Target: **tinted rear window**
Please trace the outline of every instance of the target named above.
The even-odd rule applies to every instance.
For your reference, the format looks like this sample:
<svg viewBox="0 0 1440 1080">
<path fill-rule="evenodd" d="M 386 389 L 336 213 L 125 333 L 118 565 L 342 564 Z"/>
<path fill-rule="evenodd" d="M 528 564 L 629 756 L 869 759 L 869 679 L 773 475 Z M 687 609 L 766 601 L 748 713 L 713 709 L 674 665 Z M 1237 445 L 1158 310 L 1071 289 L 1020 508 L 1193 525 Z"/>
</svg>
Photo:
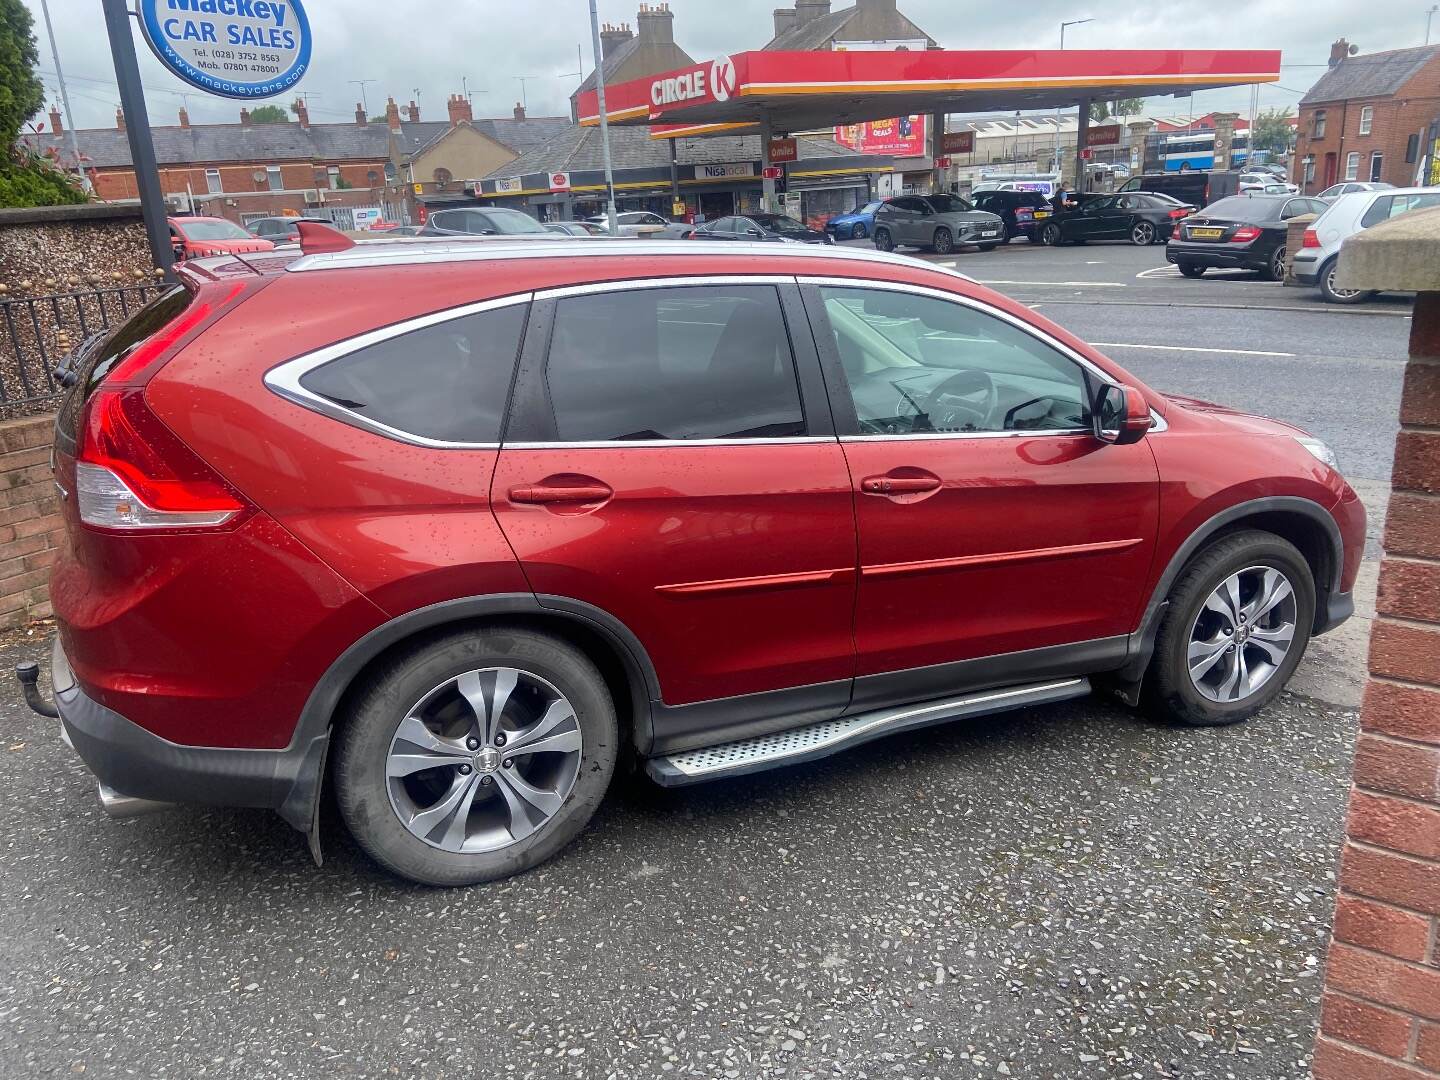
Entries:
<svg viewBox="0 0 1440 1080">
<path fill-rule="evenodd" d="M 529 305 L 516 304 L 465 316 L 403 334 L 356 351 L 313 370 L 299 379 L 302 387 L 361 417 L 406 433 L 445 442 L 483 443 L 498 442 L 505 408 Z"/>
<path fill-rule="evenodd" d="M 1203 211 L 1204 216 L 1244 222 L 1259 222 L 1278 217 L 1281 206 L 1289 199 L 1236 196 L 1224 198 L 1212 204 Z"/>
</svg>

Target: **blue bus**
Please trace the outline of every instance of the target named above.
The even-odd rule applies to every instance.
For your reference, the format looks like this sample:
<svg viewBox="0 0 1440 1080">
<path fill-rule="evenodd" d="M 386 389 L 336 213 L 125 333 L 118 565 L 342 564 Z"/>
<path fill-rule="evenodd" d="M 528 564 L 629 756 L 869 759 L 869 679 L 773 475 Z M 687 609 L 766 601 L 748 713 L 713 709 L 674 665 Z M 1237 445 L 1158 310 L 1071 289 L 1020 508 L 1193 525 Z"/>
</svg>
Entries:
<svg viewBox="0 0 1440 1080">
<path fill-rule="evenodd" d="M 1180 171 L 1186 163 L 1193 171 L 1211 171 L 1214 167 L 1214 149 L 1215 135 L 1213 131 L 1175 134 L 1166 137 L 1161 154 L 1163 169 L 1167 171 Z M 1236 133 L 1232 139 L 1231 168 L 1240 168 L 1248 157 L 1248 133 Z"/>
</svg>

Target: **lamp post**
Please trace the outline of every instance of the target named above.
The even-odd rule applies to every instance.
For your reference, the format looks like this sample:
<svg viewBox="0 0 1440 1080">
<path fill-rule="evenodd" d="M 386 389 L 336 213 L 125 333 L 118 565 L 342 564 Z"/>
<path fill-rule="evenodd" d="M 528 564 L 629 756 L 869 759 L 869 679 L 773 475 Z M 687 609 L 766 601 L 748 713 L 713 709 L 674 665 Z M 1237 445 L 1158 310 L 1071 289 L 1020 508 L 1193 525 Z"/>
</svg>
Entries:
<svg viewBox="0 0 1440 1080">
<path fill-rule="evenodd" d="M 1426 46 L 1430 43 L 1431 29 L 1431 25 L 1433 17 L 1440 9 L 1440 5 L 1433 5 L 1426 13 L 1427 15 L 1425 41 Z"/>
<path fill-rule="evenodd" d="M 1062 173 L 1060 162 L 1060 111 L 1057 107 L 1055 118 L 1055 133 L 1053 166 L 1057 174 Z M 1067 27 L 1088 23 L 1096 20 L 1092 17 L 1060 22 L 1060 50 L 1063 51 L 1065 47 L 1065 35 Z"/>
<path fill-rule="evenodd" d="M 595 66 L 598 113 L 607 196 L 607 221 L 609 234 L 618 235 L 612 162 L 608 132 L 605 77 L 603 67 L 604 59 L 596 4 L 596 0 L 590 0 L 589 8 L 592 36 L 592 45 Z"/>
</svg>

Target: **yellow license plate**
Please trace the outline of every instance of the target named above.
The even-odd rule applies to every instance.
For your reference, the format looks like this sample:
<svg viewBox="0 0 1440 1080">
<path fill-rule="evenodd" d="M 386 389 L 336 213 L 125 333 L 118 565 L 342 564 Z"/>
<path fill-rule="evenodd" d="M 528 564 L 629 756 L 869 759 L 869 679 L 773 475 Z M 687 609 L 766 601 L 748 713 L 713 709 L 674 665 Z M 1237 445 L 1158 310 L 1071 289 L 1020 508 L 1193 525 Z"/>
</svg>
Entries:
<svg viewBox="0 0 1440 1080">
<path fill-rule="evenodd" d="M 1051 212 L 1049 211 L 1042 211 L 1037 210 L 1033 214 L 1034 219 L 1042 219 L 1050 216 Z"/>
<path fill-rule="evenodd" d="M 1189 228 L 1188 233 L 1189 237 L 1195 239 L 1219 239 L 1223 234 L 1224 229 L 1216 228 Z"/>
</svg>

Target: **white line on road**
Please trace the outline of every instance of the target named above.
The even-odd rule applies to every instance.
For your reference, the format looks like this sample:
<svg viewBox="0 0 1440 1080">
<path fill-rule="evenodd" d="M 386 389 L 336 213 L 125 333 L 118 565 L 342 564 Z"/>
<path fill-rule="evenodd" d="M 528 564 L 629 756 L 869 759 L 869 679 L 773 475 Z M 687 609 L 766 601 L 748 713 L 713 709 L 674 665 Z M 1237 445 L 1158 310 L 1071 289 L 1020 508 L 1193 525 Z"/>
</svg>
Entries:
<svg viewBox="0 0 1440 1080">
<path fill-rule="evenodd" d="M 1096 348 L 1122 348 L 1174 352 L 1183 352 L 1230 355 L 1256 356 L 1278 358 L 1295 358 L 1296 354 L 1285 352 L 1177 346 L 1147 344 L 1090 342 Z"/>
<path fill-rule="evenodd" d="M 1036 286 L 1071 287 L 1128 287 L 1128 283 L 1085 281 L 1029 281 L 990 279 L 977 279 L 978 283 L 989 285 Z"/>
</svg>

